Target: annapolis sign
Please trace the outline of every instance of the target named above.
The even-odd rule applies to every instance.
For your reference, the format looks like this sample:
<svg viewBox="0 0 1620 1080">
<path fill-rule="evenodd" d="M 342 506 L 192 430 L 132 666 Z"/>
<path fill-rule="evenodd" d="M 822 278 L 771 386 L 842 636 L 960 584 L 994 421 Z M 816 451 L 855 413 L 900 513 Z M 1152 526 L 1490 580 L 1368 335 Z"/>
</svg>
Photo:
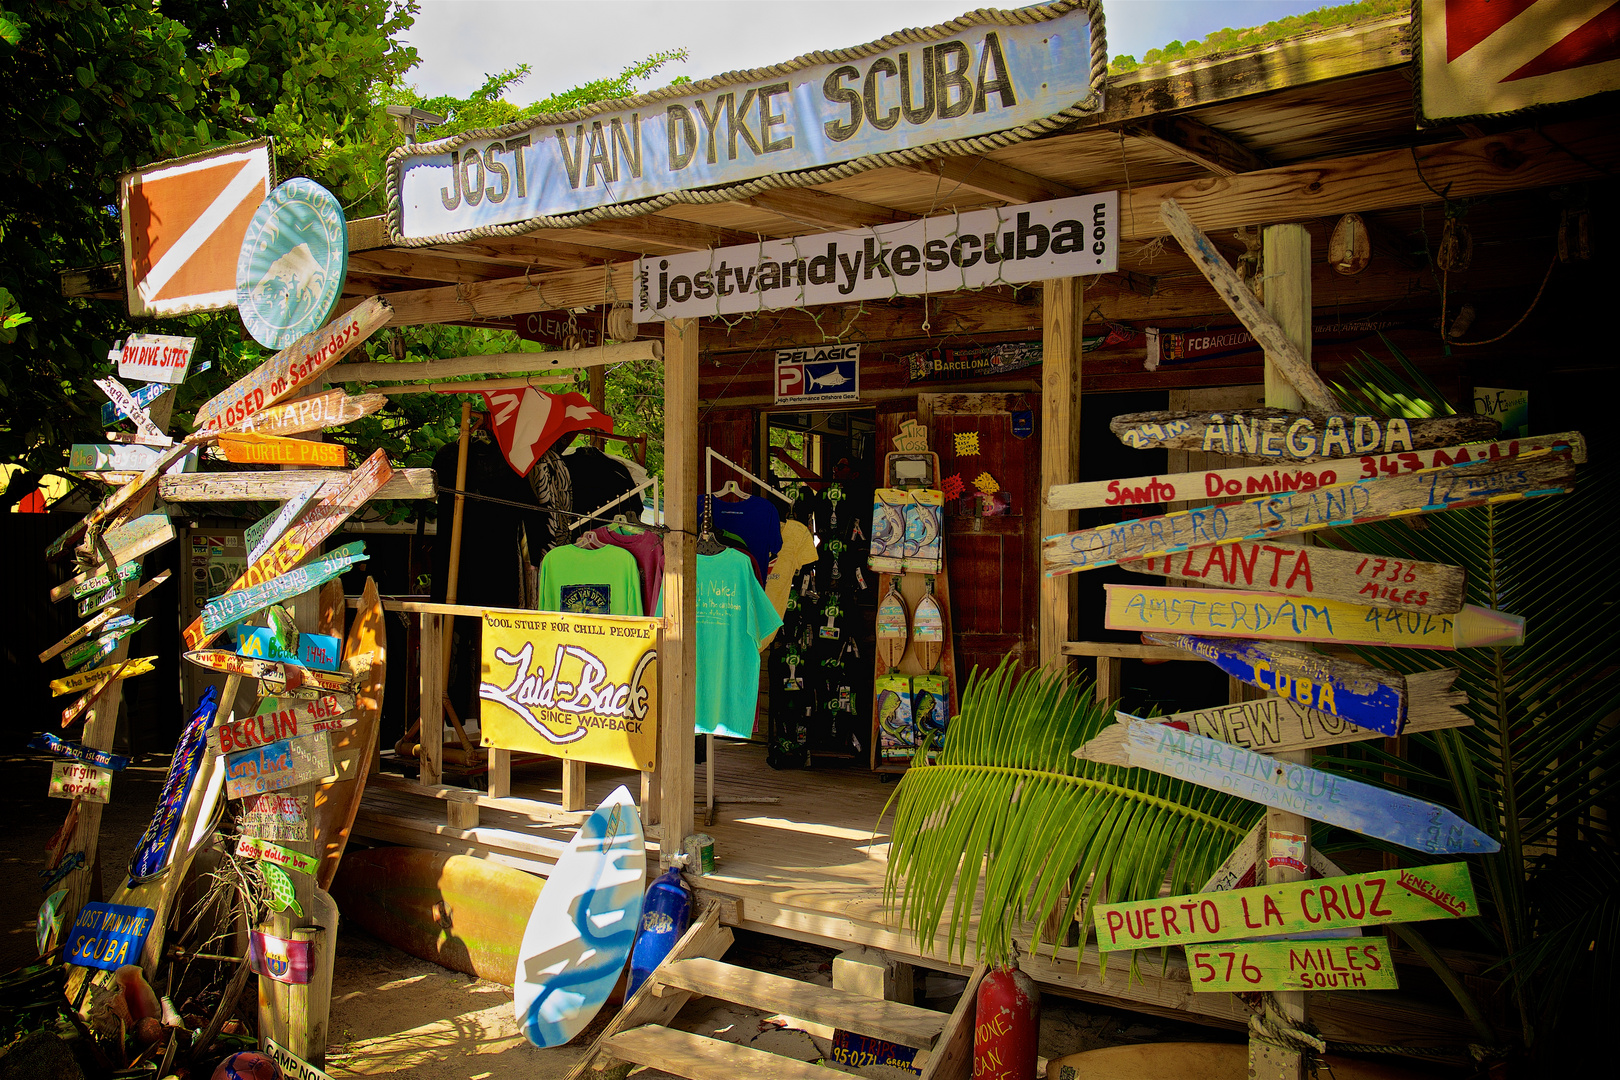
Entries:
<svg viewBox="0 0 1620 1080">
<path fill-rule="evenodd" d="M 407 245 L 487 226 L 513 225 L 641 200 L 648 212 L 683 200 L 683 192 L 769 177 L 760 187 L 783 187 L 777 175 L 859 160 L 875 167 L 898 152 L 927 147 L 938 153 L 985 152 L 977 137 L 999 132 L 998 144 L 1033 138 L 1102 107 L 1104 40 L 1089 16 L 1096 0 L 1060 0 L 1018 11 L 978 11 L 935 27 L 896 34 L 865 46 L 806 55 L 783 64 L 671 87 L 604 106 L 593 106 L 400 149 L 388 161 L 392 228 Z M 833 178 L 810 172 L 797 179 L 806 184 Z"/>
</svg>

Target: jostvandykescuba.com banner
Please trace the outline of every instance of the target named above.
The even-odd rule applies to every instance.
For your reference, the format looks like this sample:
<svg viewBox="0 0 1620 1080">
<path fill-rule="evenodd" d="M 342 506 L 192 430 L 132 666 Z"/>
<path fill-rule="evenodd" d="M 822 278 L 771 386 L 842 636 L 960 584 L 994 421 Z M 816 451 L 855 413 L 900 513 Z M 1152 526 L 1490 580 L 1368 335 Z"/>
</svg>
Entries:
<svg viewBox="0 0 1620 1080">
<path fill-rule="evenodd" d="M 1107 192 L 1023 205 L 987 209 L 887 225 L 636 260 L 635 317 L 637 321 L 719 315 L 908 295 L 932 294 L 991 285 L 1116 272 L 1118 265 L 1118 192 Z"/>
<path fill-rule="evenodd" d="M 652 770 L 656 759 L 658 683 L 658 619 L 597 615 L 504 610 L 483 612 L 481 698 L 485 703 L 481 716 L 483 746 L 552 755 L 639 770 Z"/>
<path fill-rule="evenodd" d="M 560 215 L 930 146 L 1001 132 L 1028 139 L 1046 130 L 1015 131 L 1061 115 L 1075 116 L 1102 108 L 1100 68 L 1094 74 L 1090 4 L 1063 1 L 1010 13 L 977 12 L 936 27 L 868 46 L 801 57 L 772 68 L 741 72 L 627 99 L 612 110 L 591 107 L 398 150 L 389 158 L 390 199 L 401 238 L 413 240 Z"/>
</svg>

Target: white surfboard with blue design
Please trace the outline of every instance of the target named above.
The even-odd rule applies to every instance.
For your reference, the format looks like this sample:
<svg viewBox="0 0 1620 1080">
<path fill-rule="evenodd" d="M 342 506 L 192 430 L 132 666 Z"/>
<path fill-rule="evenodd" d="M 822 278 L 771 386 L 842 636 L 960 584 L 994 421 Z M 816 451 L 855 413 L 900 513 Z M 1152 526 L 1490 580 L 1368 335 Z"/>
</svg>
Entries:
<svg viewBox="0 0 1620 1080">
<path fill-rule="evenodd" d="M 584 823 L 558 861 L 535 904 L 526 929 L 513 982 L 515 1015 L 532 1044 L 544 1048 L 565 1044 L 589 1024 L 612 991 L 629 956 L 640 921 L 646 884 L 645 842 L 639 814 L 627 788 L 619 786 Z"/>
</svg>

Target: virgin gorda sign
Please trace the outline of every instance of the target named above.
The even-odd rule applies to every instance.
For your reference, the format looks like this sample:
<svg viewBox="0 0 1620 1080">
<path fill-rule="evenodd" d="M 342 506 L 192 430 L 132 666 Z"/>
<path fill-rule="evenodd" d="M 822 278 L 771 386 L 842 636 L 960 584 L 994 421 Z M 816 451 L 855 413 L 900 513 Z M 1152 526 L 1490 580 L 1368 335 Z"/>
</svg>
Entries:
<svg viewBox="0 0 1620 1080">
<path fill-rule="evenodd" d="M 751 190 L 819 183 L 863 169 L 924 160 L 928 156 L 986 151 L 1033 138 L 1100 109 L 1107 62 L 1099 0 L 1057 0 L 1013 11 L 980 10 L 931 28 L 898 32 L 864 46 L 803 55 L 783 64 L 740 72 L 397 150 L 388 159 L 390 228 L 394 242 L 408 246 L 432 244 L 476 230 L 491 234 L 598 220 L 616 205 L 635 201 L 639 213 L 714 195 L 712 188 L 752 183 Z"/>
</svg>

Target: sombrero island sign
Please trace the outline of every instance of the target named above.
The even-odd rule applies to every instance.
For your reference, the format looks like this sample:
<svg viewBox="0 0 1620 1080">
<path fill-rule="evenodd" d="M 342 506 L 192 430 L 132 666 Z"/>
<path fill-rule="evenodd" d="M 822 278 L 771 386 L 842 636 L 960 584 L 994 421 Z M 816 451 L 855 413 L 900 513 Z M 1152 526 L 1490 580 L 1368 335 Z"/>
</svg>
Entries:
<svg viewBox="0 0 1620 1080">
<path fill-rule="evenodd" d="M 866 168 L 921 161 L 932 155 L 985 152 L 1044 134 L 1101 107 L 1106 60 L 1099 0 L 1060 0 L 1014 11 L 980 10 L 933 28 L 903 31 L 861 47 L 809 54 L 773 67 L 741 72 L 395 151 L 389 158 L 390 227 L 398 243 L 419 246 L 477 230 L 521 232 L 538 225 L 579 224 L 606 216 L 610 207 L 634 201 L 643 213 L 738 184 L 753 190 L 822 182 Z"/>
</svg>

